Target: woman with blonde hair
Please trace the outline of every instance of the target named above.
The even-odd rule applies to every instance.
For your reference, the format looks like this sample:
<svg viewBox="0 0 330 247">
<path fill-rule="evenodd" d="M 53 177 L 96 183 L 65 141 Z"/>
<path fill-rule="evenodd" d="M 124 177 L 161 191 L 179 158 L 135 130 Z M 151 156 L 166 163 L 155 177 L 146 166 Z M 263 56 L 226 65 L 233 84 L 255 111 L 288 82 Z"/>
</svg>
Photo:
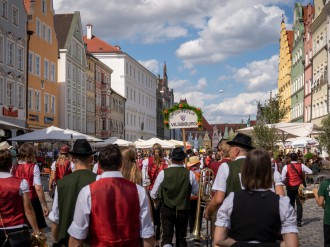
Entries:
<svg viewBox="0 0 330 247">
<path fill-rule="evenodd" d="M 27 246 L 32 244 L 29 241 L 23 243 L 23 239 L 28 239 L 30 235 L 29 231 L 25 228 L 28 221 L 34 231 L 33 235 L 39 235 L 40 231 L 38 227 L 34 211 L 29 198 L 29 187 L 26 180 L 13 177 L 10 173 L 10 170 L 12 166 L 12 156 L 10 150 L 0 150 L 0 246 L 10 246 L 7 242 L 6 235 L 15 234 L 15 237 L 20 238 L 20 246 Z"/>
<path fill-rule="evenodd" d="M 75 167 L 73 162 L 71 162 L 69 154 L 70 148 L 68 145 L 62 145 L 60 149 L 58 157 L 56 161 L 52 163 L 51 170 L 51 175 L 49 181 L 49 191 L 51 191 L 56 185 L 58 180 L 71 173 L 74 171 Z"/>
<path fill-rule="evenodd" d="M 142 184 L 146 189 L 149 193 L 150 193 L 153 187 L 157 177 L 160 172 L 165 169 L 168 168 L 168 162 L 164 159 L 163 155 L 163 151 L 162 147 L 159 143 L 155 143 L 152 148 L 152 154 L 149 158 L 144 160 L 142 164 Z M 152 203 L 151 202 L 152 207 L 154 224 L 156 229 L 156 235 L 155 233 L 156 241 L 156 246 L 158 246 L 158 243 L 160 239 L 160 228 L 161 224 L 160 219 L 160 209 L 155 207 L 156 206 Z"/>
<path fill-rule="evenodd" d="M 29 143 L 25 143 L 20 146 L 18 153 L 18 164 L 12 168 L 12 176 L 19 178 L 24 179 L 28 182 L 29 190 L 29 195 L 36 217 L 39 229 L 43 229 L 43 228 L 47 227 L 44 216 L 48 216 L 49 212 L 45 198 L 44 191 L 41 183 L 40 172 L 38 165 L 36 165 L 36 161 L 33 144 Z"/>
<path fill-rule="evenodd" d="M 135 152 L 132 148 L 128 147 L 120 147 L 120 149 L 122 156 L 122 164 L 121 171 L 123 175 L 123 177 L 129 180 L 134 183 L 141 185 L 142 183 L 142 175 L 141 171 L 136 163 L 136 156 Z"/>
</svg>

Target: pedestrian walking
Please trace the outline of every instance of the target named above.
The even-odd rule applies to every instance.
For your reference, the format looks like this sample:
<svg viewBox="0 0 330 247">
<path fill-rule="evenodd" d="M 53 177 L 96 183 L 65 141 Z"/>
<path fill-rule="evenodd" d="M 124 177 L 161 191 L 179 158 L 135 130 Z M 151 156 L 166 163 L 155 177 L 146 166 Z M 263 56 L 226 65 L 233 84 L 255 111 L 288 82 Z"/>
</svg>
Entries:
<svg viewBox="0 0 330 247">
<path fill-rule="evenodd" d="M 324 247 L 330 247 L 330 179 L 326 179 L 320 183 L 319 189 L 315 188 L 314 187 L 313 191 L 317 204 L 320 206 L 324 208 L 323 227 L 324 243 Z"/>
<path fill-rule="evenodd" d="M 240 172 L 245 160 L 247 154 L 252 148 L 253 150 L 251 137 L 244 134 L 238 133 L 233 139 L 232 141 L 228 141 L 227 143 L 230 147 L 229 148 L 229 157 L 231 161 L 227 163 L 223 163 L 220 167 L 217 173 L 216 178 L 213 184 L 212 189 L 215 193 L 207 208 L 206 208 L 204 212 L 204 216 L 207 220 L 211 220 L 212 216 L 218 209 L 221 205 L 224 199 L 229 193 L 241 190 Z"/>
<path fill-rule="evenodd" d="M 273 175 L 270 156 L 267 151 L 262 149 L 256 149 L 249 152 L 243 165 L 241 175 L 241 179 L 244 189 L 229 194 L 218 211 L 214 239 L 214 246 L 222 246 L 220 247 L 233 246 L 237 247 L 261 246 L 276 247 L 274 246 L 287 246 L 298 247 L 298 241 L 295 211 L 291 205 L 288 197 L 280 196 L 274 193 L 271 189 L 273 182 Z M 284 245 L 278 241 L 279 233 L 283 236 Z"/>
<path fill-rule="evenodd" d="M 136 162 L 136 155 L 134 150 L 130 147 L 120 147 L 120 149 L 122 156 L 122 161 L 121 172 L 124 178 L 125 178 L 132 182 L 137 184 L 142 185 L 142 173 Z"/>
<path fill-rule="evenodd" d="M 175 228 L 176 246 L 178 247 L 187 246 L 186 238 L 190 205 L 190 194 L 197 195 L 199 189 L 194 172 L 185 169 L 184 162 L 186 155 L 181 147 L 173 149 L 171 156 L 172 158 L 172 165 L 168 168 L 163 170 L 159 173 L 152 189 L 150 195 L 153 200 L 155 208 L 160 208 L 162 231 L 162 246 L 167 247 L 173 246 L 172 244 Z"/>
<path fill-rule="evenodd" d="M 52 221 L 52 235 L 55 246 L 68 246 L 69 235 L 67 231 L 73 219 L 74 211 L 77 198 L 80 191 L 83 187 L 95 181 L 97 176 L 90 170 L 90 166 L 93 161 L 93 154 L 95 153 L 86 139 L 77 139 L 74 144 L 73 149 L 69 153 L 72 157 L 72 159 L 75 164 L 75 171 L 59 180 L 56 187 L 52 210 L 48 218 Z"/>
<path fill-rule="evenodd" d="M 143 187 L 123 178 L 120 170 L 122 163 L 122 156 L 119 147 L 116 145 L 110 144 L 100 150 L 99 157 L 99 164 L 104 172 L 101 175 L 99 180 L 84 187 L 80 192 L 77 201 L 73 221 L 68 231 L 70 235 L 69 246 L 81 246 L 89 233 L 91 246 L 117 246 L 122 247 L 126 246 L 135 247 L 140 247 L 142 242 L 142 246 L 147 247 L 153 247 L 154 243 L 154 231 L 149 206 L 149 199 Z"/>
<path fill-rule="evenodd" d="M 303 207 L 298 195 L 299 186 L 304 183 L 304 174 L 312 174 L 312 170 L 302 163 L 297 163 L 298 157 L 299 156 L 295 153 L 291 153 L 290 157 L 291 159 L 291 163 L 285 166 L 282 171 L 282 181 L 286 184 L 287 194 L 290 199 L 290 203 L 294 208 L 296 203 L 297 207 L 297 224 L 300 228 L 302 225 Z"/>
<path fill-rule="evenodd" d="M 29 187 L 29 195 L 36 217 L 39 229 L 43 230 L 47 225 L 44 217 L 47 217 L 49 213 L 49 210 L 47 205 L 43 188 L 41 182 L 40 171 L 38 165 L 35 164 L 36 158 L 34 152 L 34 146 L 30 143 L 23 143 L 20 147 L 18 151 L 18 165 L 14 166 L 12 170 L 13 176 L 21 179 L 25 179 L 28 183 Z"/>
</svg>

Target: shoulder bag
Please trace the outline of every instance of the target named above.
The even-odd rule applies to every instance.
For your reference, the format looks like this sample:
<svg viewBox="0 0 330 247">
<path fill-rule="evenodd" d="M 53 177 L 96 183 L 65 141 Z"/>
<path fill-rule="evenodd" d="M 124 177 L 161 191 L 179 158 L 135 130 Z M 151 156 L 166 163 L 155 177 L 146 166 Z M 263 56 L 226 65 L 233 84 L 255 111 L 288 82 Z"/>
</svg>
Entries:
<svg viewBox="0 0 330 247">
<path fill-rule="evenodd" d="M 0 218 L 4 233 L 6 237 L 6 238 L 3 244 L 2 243 L 2 247 L 8 246 L 8 244 L 12 247 L 18 247 L 27 246 L 25 247 L 31 246 L 32 242 L 32 238 L 30 233 L 27 227 L 17 231 L 11 232 L 7 232 L 4 226 L 4 225 L 1 214 L 0 212 Z"/>
</svg>

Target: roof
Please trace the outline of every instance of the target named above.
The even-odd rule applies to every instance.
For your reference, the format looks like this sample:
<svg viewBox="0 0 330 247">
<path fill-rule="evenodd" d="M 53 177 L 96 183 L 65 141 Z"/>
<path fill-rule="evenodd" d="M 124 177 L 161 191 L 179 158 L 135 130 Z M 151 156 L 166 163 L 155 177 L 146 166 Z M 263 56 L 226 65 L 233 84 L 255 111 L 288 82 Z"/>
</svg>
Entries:
<svg viewBox="0 0 330 247">
<path fill-rule="evenodd" d="M 84 42 L 87 46 L 87 48 L 88 52 L 95 53 L 120 53 L 124 54 L 118 46 L 113 46 L 104 41 L 93 35 L 91 39 L 87 39 L 87 38 L 86 34 L 83 38 L 84 38 Z"/>
<path fill-rule="evenodd" d="M 287 33 L 288 42 L 290 54 L 292 54 L 293 45 L 294 35 L 294 31 L 292 30 L 288 30 Z"/>
<path fill-rule="evenodd" d="M 74 16 L 73 12 L 72 14 L 58 14 L 54 15 L 54 23 L 58 44 L 59 49 L 61 49 L 65 48 L 65 45 L 66 41 L 71 25 Z"/>
</svg>

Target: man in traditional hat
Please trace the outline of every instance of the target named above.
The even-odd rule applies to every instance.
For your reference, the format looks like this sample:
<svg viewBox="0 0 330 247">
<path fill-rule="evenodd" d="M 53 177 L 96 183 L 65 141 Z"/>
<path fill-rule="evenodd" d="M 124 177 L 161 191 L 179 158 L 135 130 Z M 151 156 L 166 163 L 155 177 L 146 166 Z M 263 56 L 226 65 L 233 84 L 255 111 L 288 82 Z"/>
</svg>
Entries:
<svg viewBox="0 0 330 247">
<path fill-rule="evenodd" d="M 158 197 L 160 200 L 161 224 L 163 229 L 162 240 L 162 246 L 167 247 L 172 246 L 172 241 L 175 227 L 176 237 L 176 246 L 187 246 L 186 238 L 190 204 L 190 195 L 192 194 L 197 195 L 199 187 L 193 172 L 185 169 L 184 162 L 186 155 L 182 148 L 178 147 L 173 150 L 171 155 L 172 159 L 172 165 L 168 168 L 161 171 L 158 175 L 149 196 L 154 200 L 155 208 L 158 204 Z"/>
<path fill-rule="evenodd" d="M 64 177 L 58 181 L 55 193 L 52 210 L 48 218 L 52 221 L 52 230 L 53 240 L 55 244 L 58 243 L 58 246 L 68 246 L 69 235 L 68 235 L 67 231 L 73 219 L 74 211 L 77 198 L 80 191 L 83 187 L 95 181 L 97 176 L 90 170 L 90 166 L 93 161 L 93 154 L 95 153 L 86 139 L 77 139 L 74 144 L 73 149 L 69 152 L 72 156 L 72 160 L 75 164 L 75 172 L 72 173 Z"/>
<path fill-rule="evenodd" d="M 211 201 L 208 206 L 205 210 L 204 215 L 206 219 L 211 220 L 213 214 L 221 205 L 226 196 L 231 192 L 235 192 L 241 190 L 240 172 L 245 160 L 248 151 L 255 148 L 252 145 L 252 141 L 250 137 L 244 134 L 238 133 L 233 139 L 232 141 L 228 141 L 227 143 L 229 146 L 229 157 L 231 161 L 227 163 L 223 163 L 220 167 L 217 173 L 212 189 L 215 193 Z"/>
<path fill-rule="evenodd" d="M 143 187 L 123 178 L 120 169 L 122 165 L 122 153 L 117 145 L 110 144 L 100 150 L 99 157 L 99 164 L 104 172 L 101 174 L 100 179 L 84 187 L 79 194 L 76 205 L 73 221 L 68 231 L 70 236 L 69 246 L 82 246 L 83 241 L 89 233 L 90 241 L 90 246 L 121 246 L 140 247 L 142 242 L 143 247 L 154 247 L 154 228 L 151 217 L 148 195 Z"/>
</svg>

